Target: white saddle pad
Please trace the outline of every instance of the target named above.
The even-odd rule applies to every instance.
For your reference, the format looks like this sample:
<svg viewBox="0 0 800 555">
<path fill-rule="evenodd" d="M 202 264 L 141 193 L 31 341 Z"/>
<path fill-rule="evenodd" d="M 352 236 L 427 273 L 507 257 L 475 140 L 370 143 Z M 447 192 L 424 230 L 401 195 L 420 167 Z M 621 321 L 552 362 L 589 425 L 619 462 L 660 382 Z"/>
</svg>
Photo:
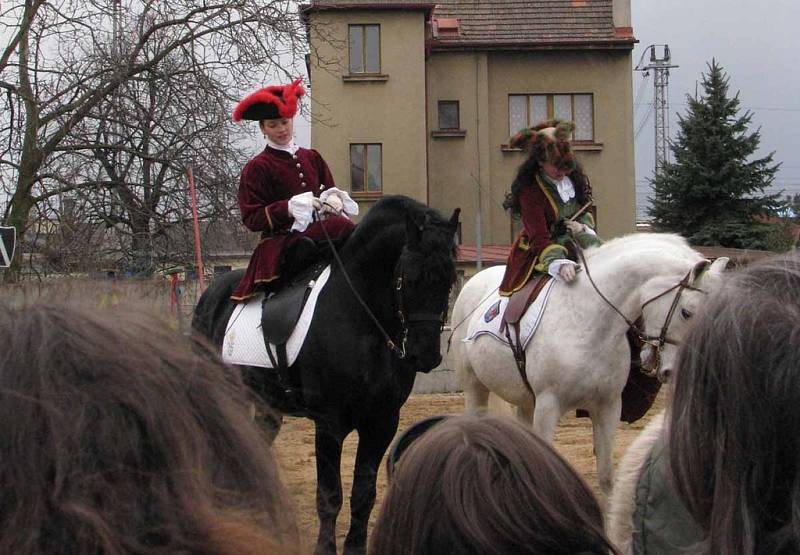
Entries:
<svg viewBox="0 0 800 555">
<path fill-rule="evenodd" d="M 468 329 L 466 338 L 464 342 L 472 341 L 478 336 L 486 334 L 507 345 L 509 345 L 504 333 L 499 332 L 502 321 L 502 316 L 508 303 L 509 297 L 500 296 L 498 291 L 485 300 L 476 311 L 481 316 L 472 320 Z M 520 322 L 520 337 L 524 348 L 533 336 L 544 312 L 550 292 L 557 280 L 551 279 L 542 289 L 537 297 L 525 313 Z"/>
<path fill-rule="evenodd" d="M 222 348 L 222 357 L 225 362 L 232 364 L 274 368 L 268 356 L 260 326 L 262 309 L 263 294 L 259 294 L 245 302 L 237 305 L 227 325 Z M 295 328 L 287 341 L 287 363 L 291 366 L 295 361 L 303 344 L 312 320 L 316 302 L 330 275 L 330 266 L 328 266 L 315 281 Z M 275 346 L 271 345 L 272 354 L 275 355 Z"/>
</svg>

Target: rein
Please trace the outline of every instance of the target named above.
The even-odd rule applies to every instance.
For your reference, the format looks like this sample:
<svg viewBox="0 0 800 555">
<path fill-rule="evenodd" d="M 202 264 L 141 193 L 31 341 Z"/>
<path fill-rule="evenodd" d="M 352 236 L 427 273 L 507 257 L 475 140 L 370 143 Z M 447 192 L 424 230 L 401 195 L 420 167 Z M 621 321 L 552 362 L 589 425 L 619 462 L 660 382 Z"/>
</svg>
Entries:
<svg viewBox="0 0 800 555">
<path fill-rule="evenodd" d="M 419 322 L 434 321 L 439 322 L 440 328 L 443 328 L 444 322 L 449 306 L 449 300 L 445 307 L 443 314 L 420 312 L 414 312 L 406 313 L 404 309 L 403 296 L 403 290 L 405 282 L 403 268 L 400 260 L 398 260 L 394 273 L 396 277 L 394 290 L 398 309 L 397 314 L 401 327 L 399 346 L 390 336 L 354 286 L 341 258 L 330 237 L 324 225 L 321 228 L 335 260 L 353 294 L 362 306 L 384 338 L 389 349 L 402 361 L 406 356 L 406 345 L 410 324 Z M 319 213 L 315 209 L 315 214 L 319 220 Z"/>
<path fill-rule="evenodd" d="M 627 317 L 602 293 L 592 278 L 583 250 L 576 241 L 570 240 L 586 272 L 587 277 L 598 296 L 620 316 L 624 319 L 637 338 L 641 343 L 650 345 L 654 350 L 655 362 L 651 370 L 641 370 L 647 377 L 654 377 L 660 368 L 661 360 L 661 352 L 665 345 L 678 345 L 677 341 L 668 337 L 669 327 L 684 290 L 689 290 L 704 293 L 706 292 L 689 284 L 692 269 L 683 277 L 680 282 L 644 302 L 641 306 L 639 313 L 643 313 L 644 307 L 676 289 L 677 291 L 658 336 L 647 334 L 637 323 Z"/>
</svg>

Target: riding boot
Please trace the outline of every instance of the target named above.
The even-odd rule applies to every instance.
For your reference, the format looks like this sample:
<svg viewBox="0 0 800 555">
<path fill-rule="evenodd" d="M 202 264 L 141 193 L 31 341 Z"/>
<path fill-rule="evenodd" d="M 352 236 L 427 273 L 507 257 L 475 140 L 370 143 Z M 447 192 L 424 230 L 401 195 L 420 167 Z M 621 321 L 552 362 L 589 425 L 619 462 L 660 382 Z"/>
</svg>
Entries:
<svg viewBox="0 0 800 555">
<path fill-rule="evenodd" d="M 266 323 L 264 319 L 264 305 L 269 301 L 269 296 L 266 296 L 262 304 L 262 319 L 261 323 L 262 331 L 262 336 L 268 356 L 274 368 L 274 376 L 279 390 L 282 394 L 284 402 L 290 411 L 300 410 L 304 406 L 302 394 L 300 390 L 300 385 L 293 382 L 286 358 L 286 345 L 284 344 L 278 347 L 271 345 L 268 341 L 264 332 L 266 328 Z"/>
<path fill-rule="evenodd" d="M 283 283 L 289 283 L 306 269 L 313 265 L 319 258 L 319 251 L 316 243 L 310 237 L 300 237 L 295 243 L 284 252 L 281 271 Z"/>
</svg>

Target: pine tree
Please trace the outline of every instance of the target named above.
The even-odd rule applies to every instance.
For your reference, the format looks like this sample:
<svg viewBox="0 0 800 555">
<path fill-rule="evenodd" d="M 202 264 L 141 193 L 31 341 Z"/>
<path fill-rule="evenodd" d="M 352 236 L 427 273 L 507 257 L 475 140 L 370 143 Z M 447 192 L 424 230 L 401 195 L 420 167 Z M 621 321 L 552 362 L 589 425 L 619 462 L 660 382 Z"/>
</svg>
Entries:
<svg viewBox="0 0 800 555">
<path fill-rule="evenodd" d="M 739 248 L 783 250 L 791 245 L 784 226 L 774 226 L 764 223 L 764 219 L 773 213 L 781 203 L 779 194 L 770 195 L 763 192 L 772 182 L 780 164 L 773 164 L 773 154 L 754 160 L 748 160 L 759 147 L 760 131 L 748 132 L 753 113 L 747 111 L 740 117 L 738 92 L 732 99 L 728 97 L 729 78 L 713 58 L 702 78 L 703 94 L 699 99 L 687 94 L 688 110 L 685 117 L 679 116 L 679 133 L 671 147 L 675 162 L 665 164 L 661 172 L 653 178 L 654 192 L 649 211 L 656 229 L 680 233 L 696 245 L 716 245 Z"/>
</svg>

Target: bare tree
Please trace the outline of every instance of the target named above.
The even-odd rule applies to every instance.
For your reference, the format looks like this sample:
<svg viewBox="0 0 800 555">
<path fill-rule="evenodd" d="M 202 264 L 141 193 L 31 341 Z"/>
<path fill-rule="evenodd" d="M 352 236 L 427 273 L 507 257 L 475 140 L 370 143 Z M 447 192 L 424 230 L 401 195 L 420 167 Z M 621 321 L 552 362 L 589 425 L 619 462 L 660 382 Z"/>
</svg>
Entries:
<svg viewBox="0 0 800 555">
<path fill-rule="evenodd" d="M 199 173 L 206 190 L 201 196 L 208 207 L 219 200 L 211 189 L 230 175 L 223 169 L 236 139 L 235 132 L 219 127 L 219 118 L 243 90 L 261 82 L 264 73 L 281 72 L 281 62 L 300 60 L 304 46 L 302 28 L 292 1 L 221 0 L 201 3 L 190 0 L 23 0 L 0 14 L 0 21 L 9 40 L 0 59 L 0 87 L 7 93 L 2 96 L 0 163 L 1 184 L 11 196 L 2 222 L 26 231 L 34 207 L 67 194 L 87 193 L 96 215 L 110 225 L 126 224 L 132 236 L 132 251 L 142 253 L 150 247 L 143 246 L 161 227 L 184 217 L 176 197 L 164 192 L 177 184 L 187 164 L 210 160 L 210 153 L 199 150 L 198 141 L 213 146 L 220 161 L 216 171 L 210 162 Z M 16 281 L 20 260 L 17 256 L 5 281 Z M 212 118 L 198 118 L 204 105 Z M 130 123 L 145 115 L 135 128 Z"/>
</svg>

